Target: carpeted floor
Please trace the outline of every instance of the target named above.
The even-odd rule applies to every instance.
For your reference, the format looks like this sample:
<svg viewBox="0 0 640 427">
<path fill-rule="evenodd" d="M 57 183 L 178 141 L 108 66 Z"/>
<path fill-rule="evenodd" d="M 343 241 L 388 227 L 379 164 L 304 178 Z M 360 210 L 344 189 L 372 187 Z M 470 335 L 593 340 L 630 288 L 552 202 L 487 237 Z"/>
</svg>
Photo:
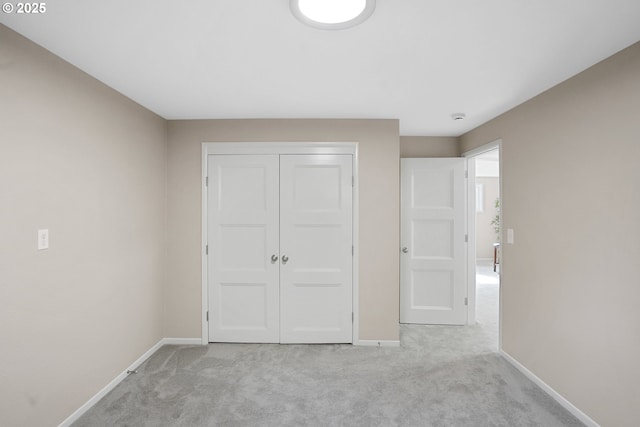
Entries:
<svg viewBox="0 0 640 427">
<path fill-rule="evenodd" d="M 301 345 L 211 344 L 207 346 L 166 346 L 161 349 L 76 422 L 73 426 L 510 426 L 581 426 L 580 422 L 497 354 L 497 281 L 489 268 L 485 279 L 478 278 L 478 324 L 465 327 L 401 325 L 401 348 L 376 348 L 345 345 Z"/>
</svg>

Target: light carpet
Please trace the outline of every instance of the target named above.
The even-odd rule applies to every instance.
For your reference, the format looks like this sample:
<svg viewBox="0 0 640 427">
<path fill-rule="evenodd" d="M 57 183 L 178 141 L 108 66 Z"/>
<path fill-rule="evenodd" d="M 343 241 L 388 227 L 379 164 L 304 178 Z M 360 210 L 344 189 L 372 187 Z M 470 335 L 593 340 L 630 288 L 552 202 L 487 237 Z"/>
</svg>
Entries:
<svg viewBox="0 0 640 427">
<path fill-rule="evenodd" d="M 74 426 L 474 426 L 581 426 L 580 422 L 497 354 L 497 313 L 490 306 L 497 304 L 498 284 L 478 284 L 478 324 L 464 327 L 401 325 L 401 348 L 380 348 L 334 345 L 212 344 L 206 346 L 164 346 L 77 421 Z"/>
</svg>

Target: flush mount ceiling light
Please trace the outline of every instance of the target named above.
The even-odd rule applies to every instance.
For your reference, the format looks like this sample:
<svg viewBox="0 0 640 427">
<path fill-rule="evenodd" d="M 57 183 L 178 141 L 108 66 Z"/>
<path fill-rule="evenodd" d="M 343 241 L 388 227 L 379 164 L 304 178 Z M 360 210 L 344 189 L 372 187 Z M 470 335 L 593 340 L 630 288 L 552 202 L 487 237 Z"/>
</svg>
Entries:
<svg viewBox="0 0 640 427">
<path fill-rule="evenodd" d="M 357 25 L 363 22 L 373 13 L 375 6 L 375 0 L 290 0 L 290 7 L 294 16 L 302 22 L 310 26 L 321 29 L 333 30 L 349 28 Z"/>
</svg>

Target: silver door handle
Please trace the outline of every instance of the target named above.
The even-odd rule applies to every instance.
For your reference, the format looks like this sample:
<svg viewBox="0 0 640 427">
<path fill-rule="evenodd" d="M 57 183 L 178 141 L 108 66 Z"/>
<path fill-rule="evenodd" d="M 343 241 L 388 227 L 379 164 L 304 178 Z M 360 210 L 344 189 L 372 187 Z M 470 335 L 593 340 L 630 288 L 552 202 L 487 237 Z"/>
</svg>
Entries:
<svg viewBox="0 0 640 427">
<path fill-rule="evenodd" d="M 401 253 L 408 253 L 408 249 L 407 247 L 403 247 L 401 251 L 403 252 Z"/>
<path fill-rule="evenodd" d="M 278 259 L 278 256 L 274 254 L 274 255 L 271 256 L 271 261 L 272 263 L 276 263 Z"/>
<path fill-rule="evenodd" d="M 289 258 L 288 256 L 284 255 L 282 257 L 282 263 L 285 264 L 288 262 Z"/>
</svg>

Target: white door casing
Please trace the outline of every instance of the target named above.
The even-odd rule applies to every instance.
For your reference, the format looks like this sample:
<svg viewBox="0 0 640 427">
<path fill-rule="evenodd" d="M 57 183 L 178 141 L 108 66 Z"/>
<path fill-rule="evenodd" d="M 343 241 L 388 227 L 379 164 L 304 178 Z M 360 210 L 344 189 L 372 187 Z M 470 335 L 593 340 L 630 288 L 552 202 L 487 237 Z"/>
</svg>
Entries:
<svg viewBox="0 0 640 427">
<path fill-rule="evenodd" d="M 500 194 L 502 194 L 502 167 L 503 163 L 502 148 L 502 141 L 499 139 L 492 142 L 476 148 L 462 154 L 467 160 L 467 169 L 468 173 L 467 186 L 467 218 L 469 241 L 467 248 L 467 285 L 469 301 L 468 310 L 468 319 L 467 324 L 475 324 L 476 318 L 475 307 L 477 303 L 476 298 L 476 244 L 475 240 L 476 230 L 476 223 L 475 200 L 474 193 L 476 181 L 475 177 L 476 173 L 475 168 L 476 157 L 493 150 L 498 150 L 499 164 L 499 180 Z M 499 317 L 498 324 L 498 348 L 502 349 L 501 298 L 501 290 L 499 296 L 498 313 Z M 498 272 L 499 281 L 501 276 L 501 268 Z M 497 233 L 502 236 L 502 232 Z"/>
<path fill-rule="evenodd" d="M 430 158 L 426 159 L 401 159 L 401 254 L 400 319 L 402 323 L 464 325 L 467 319 L 466 292 L 466 264 L 465 221 L 466 217 L 465 198 L 465 158 Z"/>
<path fill-rule="evenodd" d="M 280 247 L 281 255 L 280 284 L 280 338 L 282 343 L 352 343 L 352 155 L 282 155 L 280 159 L 281 186 L 280 191 Z"/>
<path fill-rule="evenodd" d="M 208 157 L 208 177 L 209 253 L 208 259 L 209 282 L 209 342 L 250 342 L 279 343 L 279 260 L 272 261 L 271 256 L 278 256 L 278 230 L 279 226 L 278 207 L 279 157 L 275 155 L 217 155 Z"/>
<path fill-rule="evenodd" d="M 208 342 L 349 343 L 352 339 L 353 284 L 352 231 L 352 155 L 276 155 L 209 155 L 207 161 L 207 208 L 209 253 L 207 257 L 209 330 Z"/>
</svg>

